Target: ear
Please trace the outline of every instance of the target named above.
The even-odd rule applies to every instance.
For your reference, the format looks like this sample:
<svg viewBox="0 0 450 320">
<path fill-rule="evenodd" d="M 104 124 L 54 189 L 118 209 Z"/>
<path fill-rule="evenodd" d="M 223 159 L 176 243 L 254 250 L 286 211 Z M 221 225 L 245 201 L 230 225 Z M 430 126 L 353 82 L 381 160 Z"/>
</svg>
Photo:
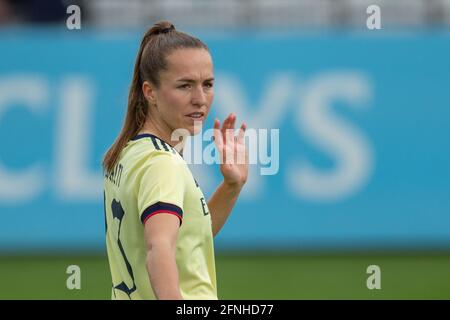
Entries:
<svg viewBox="0 0 450 320">
<path fill-rule="evenodd" d="M 148 81 L 144 81 L 143 85 L 142 86 L 142 90 L 145 98 L 149 103 L 150 106 L 156 105 L 156 90 L 155 86 Z"/>
</svg>

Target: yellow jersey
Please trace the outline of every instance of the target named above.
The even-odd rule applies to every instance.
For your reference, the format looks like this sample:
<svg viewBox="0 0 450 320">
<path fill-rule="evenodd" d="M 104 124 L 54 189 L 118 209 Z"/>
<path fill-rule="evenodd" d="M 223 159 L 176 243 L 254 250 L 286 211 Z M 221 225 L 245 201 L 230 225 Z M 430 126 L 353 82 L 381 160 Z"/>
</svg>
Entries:
<svg viewBox="0 0 450 320">
<path fill-rule="evenodd" d="M 144 237 L 144 223 L 154 214 L 175 214 L 180 220 L 180 228 L 178 234 L 176 249 L 176 261 L 179 274 L 179 285 L 183 299 L 217 299 L 217 293 L 214 249 L 211 216 L 204 196 L 182 156 L 166 142 L 151 134 L 141 134 L 130 140 L 122 151 L 114 170 L 104 173 L 104 207 L 106 234 L 106 245 L 112 280 L 112 299 L 155 299 L 146 266 L 147 250 Z"/>
</svg>

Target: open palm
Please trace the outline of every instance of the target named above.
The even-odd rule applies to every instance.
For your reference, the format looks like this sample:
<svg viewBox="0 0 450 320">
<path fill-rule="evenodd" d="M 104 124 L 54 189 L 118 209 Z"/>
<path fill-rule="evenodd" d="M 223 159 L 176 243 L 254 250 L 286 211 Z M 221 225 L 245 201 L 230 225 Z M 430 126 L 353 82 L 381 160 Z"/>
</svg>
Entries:
<svg viewBox="0 0 450 320">
<path fill-rule="evenodd" d="M 236 136 L 235 129 L 236 116 L 231 113 L 224 121 L 220 129 L 220 122 L 217 118 L 214 122 L 214 140 L 220 156 L 221 161 L 220 164 L 220 169 L 224 178 L 224 182 L 230 185 L 242 186 L 247 181 L 248 175 L 248 157 L 244 138 L 246 127 L 245 123 L 242 124 Z"/>
</svg>

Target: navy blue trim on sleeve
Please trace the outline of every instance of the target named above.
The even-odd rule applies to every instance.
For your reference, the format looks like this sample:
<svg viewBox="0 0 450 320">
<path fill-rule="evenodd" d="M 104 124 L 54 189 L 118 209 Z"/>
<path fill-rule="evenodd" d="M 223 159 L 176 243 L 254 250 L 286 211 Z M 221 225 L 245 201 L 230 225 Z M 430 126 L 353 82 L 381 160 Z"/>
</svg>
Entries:
<svg viewBox="0 0 450 320">
<path fill-rule="evenodd" d="M 180 220 L 180 224 L 181 226 L 183 216 L 183 212 L 181 208 L 175 205 L 163 202 L 158 202 L 152 205 L 151 205 L 144 210 L 141 216 L 141 221 L 145 226 L 145 222 L 152 216 L 160 213 L 164 213 L 176 215 L 179 219 Z"/>
</svg>

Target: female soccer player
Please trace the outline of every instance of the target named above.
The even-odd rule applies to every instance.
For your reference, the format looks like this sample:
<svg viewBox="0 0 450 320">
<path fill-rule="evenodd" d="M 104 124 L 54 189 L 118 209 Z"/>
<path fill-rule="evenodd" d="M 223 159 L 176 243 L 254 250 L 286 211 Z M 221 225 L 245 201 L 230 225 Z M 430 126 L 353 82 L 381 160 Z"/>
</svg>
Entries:
<svg viewBox="0 0 450 320">
<path fill-rule="evenodd" d="M 192 135 L 198 132 L 197 122 L 203 122 L 208 115 L 213 99 L 213 62 L 207 46 L 198 39 L 178 31 L 168 22 L 159 22 L 146 32 L 142 40 L 136 61 L 133 78 L 129 94 L 127 114 L 121 132 L 106 154 L 103 163 L 105 175 L 104 184 L 104 196 L 107 252 L 112 276 L 112 299 L 217 299 L 213 236 L 219 232 L 229 215 L 248 176 L 248 164 L 235 160 L 246 156 L 244 137 L 246 126 L 242 124 L 237 135 L 233 134 L 236 116 L 231 114 L 225 119 L 221 128 L 219 119 L 214 121 L 214 141 L 222 161 L 220 165 L 223 181 L 207 203 L 185 161 L 175 148 L 180 142 L 172 140 L 172 133 L 179 128 Z"/>
</svg>

